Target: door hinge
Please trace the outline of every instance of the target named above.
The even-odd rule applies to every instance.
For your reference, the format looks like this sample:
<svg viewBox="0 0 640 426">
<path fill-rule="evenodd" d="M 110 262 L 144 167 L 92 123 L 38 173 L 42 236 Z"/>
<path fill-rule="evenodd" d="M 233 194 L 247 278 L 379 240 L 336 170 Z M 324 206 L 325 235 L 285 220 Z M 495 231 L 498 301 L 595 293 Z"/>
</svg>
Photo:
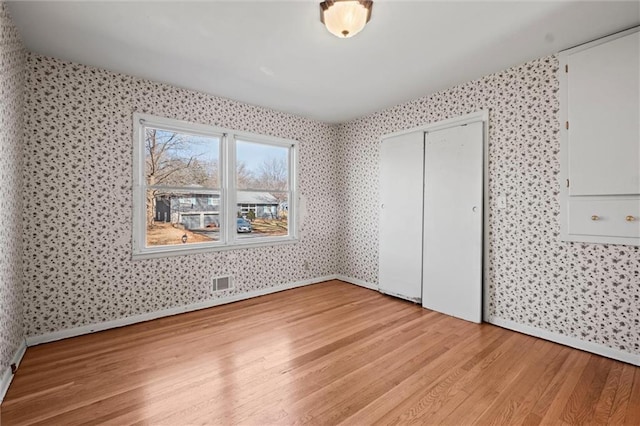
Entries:
<svg viewBox="0 0 640 426">
<path fill-rule="evenodd" d="M 570 184 L 570 180 L 568 179 L 566 179 L 566 187 L 569 188 Z"/>
<path fill-rule="evenodd" d="M 566 121 L 565 126 L 568 131 L 569 128 L 569 121 Z"/>
<path fill-rule="evenodd" d="M 568 64 L 566 64 L 565 67 L 565 73 L 568 73 Z"/>
</svg>

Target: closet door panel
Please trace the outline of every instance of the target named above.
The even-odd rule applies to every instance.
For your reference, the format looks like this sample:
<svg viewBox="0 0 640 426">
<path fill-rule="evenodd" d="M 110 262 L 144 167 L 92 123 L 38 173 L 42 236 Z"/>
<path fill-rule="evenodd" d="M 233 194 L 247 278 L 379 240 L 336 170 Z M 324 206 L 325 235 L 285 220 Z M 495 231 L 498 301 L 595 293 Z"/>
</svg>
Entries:
<svg viewBox="0 0 640 426">
<path fill-rule="evenodd" d="M 424 307 L 473 322 L 482 322 L 482 307 L 483 201 L 483 124 L 479 122 L 427 133 L 425 151 L 424 224 L 423 261 L 423 290 L 422 303 Z"/>
<path fill-rule="evenodd" d="M 422 263 L 422 230 L 424 131 L 390 137 L 382 141 L 380 151 L 380 205 L 379 238 L 379 290 L 385 293 L 414 301 L 420 301 L 421 293 Z"/>
</svg>

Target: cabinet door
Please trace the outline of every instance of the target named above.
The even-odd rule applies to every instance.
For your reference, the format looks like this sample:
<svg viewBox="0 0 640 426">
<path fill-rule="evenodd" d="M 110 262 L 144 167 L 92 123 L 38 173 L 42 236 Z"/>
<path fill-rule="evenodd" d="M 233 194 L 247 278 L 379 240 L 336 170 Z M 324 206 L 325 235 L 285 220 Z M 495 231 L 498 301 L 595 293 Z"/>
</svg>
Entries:
<svg viewBox="0 0 640 426">
<path fill-rule="evenodd" d="M 595 236 L 616 236 L 622 239 L 629 239 L 628 242 L 632 244 L 636 240 L 640 238 L 640 200 L 636 197 L 572 197 L 569 201 L 568 211 L 569 219 L 569 233 L 574 235 Z"/>
<path fill-rule="evenodd" d="M 422 268 L 422 242 L 423 182 L 424 132 L 421 131 L 387 138 L 382 141 L 380 152 L 380 194 L 379 251 L 379 289 L 384 293 L 419 302 L 421 298 Z"/>
<path fill-rule="evenodd" d="M 567 78 L 568 159 L 570 185 L 568 195 L 619 195 L 640 194 L 640 33 L 636 32 L 572 54 L 567 56 L 568 71 Z"/>
</svg>

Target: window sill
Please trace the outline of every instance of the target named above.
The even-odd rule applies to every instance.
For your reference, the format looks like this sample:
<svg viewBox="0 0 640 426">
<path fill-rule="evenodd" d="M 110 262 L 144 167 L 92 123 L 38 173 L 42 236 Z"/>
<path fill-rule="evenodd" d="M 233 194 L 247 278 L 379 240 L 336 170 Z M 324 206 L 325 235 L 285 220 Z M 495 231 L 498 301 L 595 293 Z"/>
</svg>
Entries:
<svg viewBox="0 0 640 426">
<path fill-rule="evenodd" d="M 198 245 L 194 244 L 188 247 L 165 246 L 154 248 L 147 248 L 141 251 L 134 252 L 132 256 L 132 260 L 139 260 L 160 258 L 215 252 L 244 249 L 252 248 L 273 247 L 283 245 L 294 244 L 300 241 L 298 238 L 291 237 L 289 238 L 281 238 L 258 242 L 237 242 L 232 245 L 217 246 L 209 245 Z"/>
</svg>

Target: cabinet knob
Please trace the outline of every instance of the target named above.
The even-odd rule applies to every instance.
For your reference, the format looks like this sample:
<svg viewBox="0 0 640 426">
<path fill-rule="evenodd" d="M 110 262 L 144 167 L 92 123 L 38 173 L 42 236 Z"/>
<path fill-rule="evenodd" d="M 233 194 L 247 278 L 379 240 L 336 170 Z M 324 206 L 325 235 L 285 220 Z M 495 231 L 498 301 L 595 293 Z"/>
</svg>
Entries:
<svg viewBox="0 0 640 426">
<path fill-rule="evenodd" d="M 599 220 L 599 216 L 597 215 L 592 215 L 591 218 L 592 221 L 596 221 Z"/>
<path fill-rule="evenodd" d="M 637 218 L 633 217 L 635 216 L 629 215 L 625 217 L 625 220 L 629 222 L 631 222 L 635 220 Z"/>
</svg>

